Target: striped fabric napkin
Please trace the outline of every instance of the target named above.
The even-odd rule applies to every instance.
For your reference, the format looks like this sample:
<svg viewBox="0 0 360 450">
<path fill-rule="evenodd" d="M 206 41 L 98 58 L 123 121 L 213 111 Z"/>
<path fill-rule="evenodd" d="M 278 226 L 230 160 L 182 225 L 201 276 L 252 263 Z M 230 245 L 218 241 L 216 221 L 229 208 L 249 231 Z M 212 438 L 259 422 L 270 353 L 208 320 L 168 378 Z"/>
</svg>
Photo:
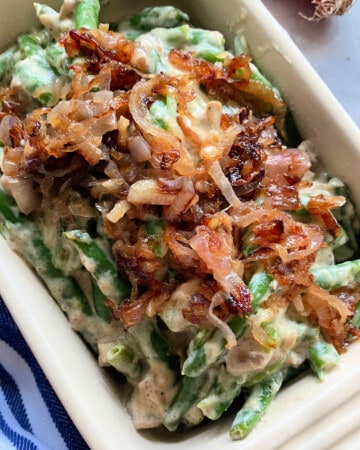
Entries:
<svg viewBox="0 0 360 450">
<path fill-rule="evenodd" d="M 19 330 L 10 315 L 3 301 L 0 296 L 0 450 L 16 449 L 27 450 L 56 450 L 71 449 L 78 450 L 89 449 L 77 430 L 67 414 L 21 335 Z"/>
</svg>

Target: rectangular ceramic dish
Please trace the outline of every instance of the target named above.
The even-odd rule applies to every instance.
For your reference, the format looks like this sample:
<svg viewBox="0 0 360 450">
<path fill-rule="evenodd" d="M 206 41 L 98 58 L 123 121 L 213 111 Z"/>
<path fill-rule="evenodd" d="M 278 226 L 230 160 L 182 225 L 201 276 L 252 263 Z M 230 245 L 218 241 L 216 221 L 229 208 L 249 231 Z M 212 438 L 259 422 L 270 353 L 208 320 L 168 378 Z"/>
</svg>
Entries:
<svg viewBox="0 0 360 450">
<path fill-rule="evenodd" d="M 353 448 L 360 422 L 360 345 L 353 345 L 342 358 L 340 366 L 325 377 L 325 381 L 320 383 L 313 377 L 306 377 L 281 392 L 263 420 L 248 438 L 240 442 L 232 442 L 227 434 L 231 418 L 204 426 L 183 435 L 173 435 L 150 432 L 136 433 L 121 400 L 122 392 L 104 370 L 97 367 L 97 361 L 80 339 L 70 328 L 67 321 L 42 285 L 21 259 L 11 252 L 1 238 L 0 243 L 0 291 L 12 314 L 47 376 L 79 430 L 91 448 L 98 450 L 127 449 L 167 449 L 170 444 L 174 450 L 251 449 L 279 448 L 288 449 Z M 264 72 L 280 89 L 291 109 L 303 138 L 312 141 L 320 158 L 331 175 L 338 176 L 350 186 L 355 203 L 360 209 L 360 179 L 358 175 L 360 164 L 360 133 L 281 27 L 268 12 L 259 0 L 184 0 L 170 2 L 188 11 L 195 23 L 207 28 L 221 30 L 229 41 L 238 31 L 245 34 L 254 60 Z M 29 31 L 36 20 L 29 0 L 0 0 L 0 46 L 4 49 L 20 31 Z M 113 0 L 103 11 L 102 21 L 107 22 L 151 4 L 161 4 L 165 2 L 124 0 L 120 2 Z M 52 6 L 59 6 L 59 2 L 51 1 Z"/>
</svg>

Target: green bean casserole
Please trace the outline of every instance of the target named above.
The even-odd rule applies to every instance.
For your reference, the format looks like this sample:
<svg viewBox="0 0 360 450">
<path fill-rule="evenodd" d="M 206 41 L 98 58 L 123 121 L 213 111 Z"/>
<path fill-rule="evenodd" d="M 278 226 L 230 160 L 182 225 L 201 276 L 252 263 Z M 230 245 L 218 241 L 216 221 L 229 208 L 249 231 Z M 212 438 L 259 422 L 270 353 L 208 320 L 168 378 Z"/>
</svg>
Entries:
<svg viewBox="0 0 360 450">
<path fill-rule="evenodd" d="M 339 356 L 359 335 L 360 315 L 358 311 L 360 274 L 357 243 L 359 225 L 342 180 L 329 177 L 317 161 L 310 142 L 301 142 L 292 124 L 290 113 L 278 90 L 263 76 L 246 51 L 244 38 L 225 45 L 222 33 L 192 26 L 186 13 L 172 6 L 150 7 L 115 24 L 99 24 L 100 3 L 96 0 L 65 0 L 59 12 L 43 4 L 34 4 L 41 27 L 28 34 L 21 34 L 14 45 L 0 55 L 1 231 L 10 246 L 32 266 L 67 316 L 72 328 L 80 333 L 99 359 L 100 366 L 111 366 L 132 386 L 127 405 L 136 429 L 163 427 L 170 431 L 192 427 L 206 420 L 218 420 L 229 408 L 234 417 L 230 430 L 231 439 L 243 439 L 256 425 L 281 387 L 309 368 L 319 378 L 338 363 Z"/>
</svg>

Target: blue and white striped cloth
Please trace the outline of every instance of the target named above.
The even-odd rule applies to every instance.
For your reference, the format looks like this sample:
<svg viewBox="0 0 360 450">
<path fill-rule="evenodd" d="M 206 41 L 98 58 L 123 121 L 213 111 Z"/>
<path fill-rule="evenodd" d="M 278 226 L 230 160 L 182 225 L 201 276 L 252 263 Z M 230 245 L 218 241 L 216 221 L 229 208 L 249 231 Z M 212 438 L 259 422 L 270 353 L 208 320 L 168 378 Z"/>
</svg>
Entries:
<svg viewBox="0 0 360 450">
<path fill-rule="evenodd" d="M 71 449 L 78 450 L 89 449 L 77 430 L 67 414 L 21 335 L 19 330 L 10 315 L 3 301 L 0 296 L 0 450 L 18 449 L 25 450 L 56 450 Z"/>
</svg>

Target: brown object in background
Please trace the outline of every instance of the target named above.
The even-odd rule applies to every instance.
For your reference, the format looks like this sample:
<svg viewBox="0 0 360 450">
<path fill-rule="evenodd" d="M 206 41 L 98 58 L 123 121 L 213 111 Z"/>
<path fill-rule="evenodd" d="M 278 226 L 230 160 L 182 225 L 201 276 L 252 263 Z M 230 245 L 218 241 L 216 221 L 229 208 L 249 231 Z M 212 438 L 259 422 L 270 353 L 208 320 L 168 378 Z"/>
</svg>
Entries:
<svg viewBox="0 0 360 450">
<path fill-rule="evenodd" d="M 316 21 L 336 15 L 342 15 L 347 12 L 352 5 L 353 1 L 351 0 L 312 0 L 311 4 L 312 3 L 315 7 L 314 13 L 310 18 L 301 13 L 299 14 L 307 20 Z"/>
</svg>

